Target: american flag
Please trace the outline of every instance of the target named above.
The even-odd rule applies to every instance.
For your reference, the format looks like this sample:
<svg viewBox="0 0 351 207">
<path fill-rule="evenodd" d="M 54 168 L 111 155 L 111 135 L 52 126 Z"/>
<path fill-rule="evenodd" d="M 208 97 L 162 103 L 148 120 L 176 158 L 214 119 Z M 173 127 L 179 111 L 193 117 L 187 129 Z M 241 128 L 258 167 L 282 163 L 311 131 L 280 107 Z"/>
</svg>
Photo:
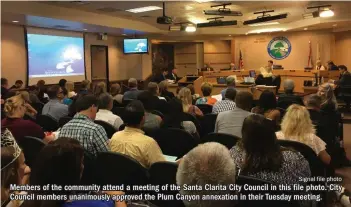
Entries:
<svg viewBox="0 0 351 207">
<path fill-rule="evenodd" d="M 239 64 L 239 69 L 243 69 L 244 65 L 242 55 L 241 49 L 240 51 Z"/>
</svg>

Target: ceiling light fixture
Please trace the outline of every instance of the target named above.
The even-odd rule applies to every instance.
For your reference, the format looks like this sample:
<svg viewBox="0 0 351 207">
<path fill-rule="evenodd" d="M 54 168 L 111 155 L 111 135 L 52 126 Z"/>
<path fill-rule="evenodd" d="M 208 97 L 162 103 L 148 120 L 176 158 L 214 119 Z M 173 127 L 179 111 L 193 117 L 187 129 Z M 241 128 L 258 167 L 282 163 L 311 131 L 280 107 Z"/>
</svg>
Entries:
<svg viewBox="0 0 351 207">
<path fill-rule="evenodd" d="M 274 32 L 283 31 L 287 29 L 281 28 L 268 28 L 266 29 L 261 29 L 249 31 L 248 34 L 255 33 L 259 33 L 257 34 L 261 33 L 270 32 Z"/>
<path fill-rule="evenodd" d="M 233 35 L 228 35 L 231 37 Z"/>
<path fill-rule="evenodd" d="M 15 20 L 11 22 L 15 23 L 18 23 L 20 21 Z"/>
<path fill-rule="evenodd" d="M 126 10 L 124 11 L 135 13 L 139 13 L 151 11 L 163 9 L 161 7 L 155 6 L 146 6 L 148 7 L 143 7 L 137 8 Z"/>
<path fill-rule="evenodd" d="M 213 1 L 215 0 L 194 0 L 199 3 L 204 3 Z"/>
<path fill-rule="evenodd" d="M 281 24 L 278 22 L 265 22 L 267 23 L 262 23 L 250 24 L 247 26 L 261 26 L 274 25 Z"/>
<path fill-rule="evenodd" d="M 188 32 L 195 32 L 196 31 L 196 27 L 193 25 L 188 25 L 187 27 L 186 25 L 185 31 Z"/>
<path fill-rule="evenodd" d="M 266 13 L 270 13 L 275 11 L 273 10 L 266 10 L 264 11 L 254 12 L 254 14 L 262 14 L 262 16 L 258 16 L 256 19 L 248 20 L 244 21 L 243 24 L 244 25 L 258 24 L 259 23 L 267 22 L 275 20 L 283 19 L 287 18 L 288 14 L 286 13 L 270 16 L 272 15 Z"/>
<path fill-rule="evenodd" d="M 304 28 L 304 30 L 308 30 L 308 28 Z"/>
<path fill-rule="evenodd" d="M 328 9 L 329 10 L 324 10 L 319 13 L 319 16 L 325 18 L 326 17 L 330 17 L 334 16 L 334 12 L 333 11 Z"/>
</svg>

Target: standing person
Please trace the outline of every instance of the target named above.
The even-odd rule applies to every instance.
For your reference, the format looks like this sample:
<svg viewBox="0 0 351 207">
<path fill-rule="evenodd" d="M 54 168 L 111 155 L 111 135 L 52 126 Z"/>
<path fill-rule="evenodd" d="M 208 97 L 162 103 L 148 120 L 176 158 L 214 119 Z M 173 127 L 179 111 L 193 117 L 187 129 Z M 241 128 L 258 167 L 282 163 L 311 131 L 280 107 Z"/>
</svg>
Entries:
<svg viewBox="0 0 351 207">
<path fill-rule="evenodd" d="M 233 110 L 229 111 L 225 111 L 218 114 L 216 121 L 215 128 L 215 132 L 218 133 L 223 133 L 233 135 L 241 138 L 242 136 L 241 129 L 245 118 L 251 114 L 250 112 L 252 107 L 253 97 L 251 93 L 244 91 L 240 91 L 236 96 L 235 100 L 236 106 Z"/>
<path fill-rule="evenodd" d="M 260 96 L 258 106 L 253 108 L 251 111 L 253 113 L 264 115 L 264 117 L 270 120 L 275 121 L 277 126 L 279 126 L 281 117 L 280 111 L 278 110 L 277 109 L 277 104 L 276 97 L 273 92 L 266 90 L 262 92 L 262 93 Z"/>
<path fill-rule="evenodd" d="M 235 77 L 236 76 L 229 76 L 226 78 L 226 82 L 227 88 L 222 90 L 221 92 L 222 98 L 223 99 L 225 98 L 225 94 L 227 89 L 232 88 L 236 89 L 235 88 L 236 86 Z"/>
<path fill-rule="evenodd" d="M 85 95 L 78 98 L 75 104 L 78 113 L 73 117 L 73 119 L 63 126 L 59 134 L 59 138 L 63 137 L 67 137 L 72 138 L 78 140 L 85 150 L 90 153 L 94 156 L 97 156 L 98 152 L 104 152 L 108 151 L 107 143 L 108 139 L 106 132 L 103 127 L 99 125 L 94 123 L 94 122 L 98 108 L 98 99 L 93 95 Z"/>
<path fill-rule="evenodd" d="M 160 148 L 155 140 L 150 137 L 146 136 L 141 129 L 144 124 L 145 118 L 145 111 L 143 105 L 140 101 L 135 100 L 128 104 L 125 108 L 125 119 L 124 119 L 126 126 L 124 130 L 115 133 L 111 139 L 109 143 L 109 147 L 112 152 L 118 152 L 124 154 L 133 158 L 146 168 L 148 168 L 154 163 L 162 161 L 165 161 L 165 159 Z"/>
<path fill-rule="evenodd" d="M 186 88 L 188 87 L 183 87 L 179 92 L 177 96 L 182 102 L 183 108 L 183 112 L 185 113 L 189 113 L 193 115 L 194 116 L 203 116 L 203 114 L 201 110 L 196 106 L 192 104 L 192 97 L 190 89 Z"/>
<path fill-rule="evenodd" d="M 111 111 L 113 107 L 113 99 L 111 95 L 107 93 L 104 93 L 99 96 L 99 104 L 98 102 L 99 111 L 97 112 L 95 120 L 100 120 L 108 123 L 112 125 L 117 130 L 119 130 L 119 127 L 123 124 L 123 120 L 118 116 L 112 113 Z"/>
<path fill-rule="evenodd" d="M 298 152 L 288 150 L 279 146 L 274 130 L 269 127 L 269 124 L 266 119 L 261 115 L 253 114 L 245 118 L 242 129 L 242 138 L 230 151 L 232 157 L 236 166 L 238 166 L 240 170 L 240 174 L 254 177 L 278 184 L 291 184 L 302 183 L 300 180 L 301 177 L 310 177 L 311 175 L 309 164 L 305 158 Z"/>
<path fill-rule="evenodd" d="M 70 98 L 71 98 L 77 95 L 77 93 L 75 93 L 74 88 L 74 83 L 70 81 L 68 81 L 65 83 L 65 87 L 67 91 L 67 97 Z"/>
<path fill-rule="evenodd" d="M 98 83 L 94 86 L 93 93 L 97 98 L 102 94 L 107 92 L 107 90 L 105 82 L 100 82 Z"/>
<path fill-rule="evenodd" d="M 9 87 L 8 80 L 5 78 L 1 78 L 1 99 L 6 99 L 6 95 L 8 92 L 8 85 Z"/>
<path fill-rule="evenodd" d="M 236 107 L 235 100 L 237 92 L 236 89 L 232 88 L 228 88 L 226 91 L 225 95 L 225 99 L 221 101 L 216 102 L 213 107 L 212 112 L 213 114 L 217 114 L 221 112 L 233 110 Z"/>
<path fill-rule="evenodd" d="M 326 149 L 326 143 L 319 138 L 315 133 L 316 133 L 308 112 L 306 108 L 300 105 L 292 104 L 288 109 L 283 119 L 281 126 L 281 131 L 277 132 L 276 133 L 278 139 L 282 139 L 300 142 L 307 145 L 312 148 L 315 153 L 320 158 L 322 162 L 329 166 L 331 158 Z"/>
<path fill-rule="evenodd" d="M 48 94 L 50 99 L 48 103 L 45 104 L 42 111 L 42 115 L 48 115 L 50 116 L 57 121 L 61 118 L 68 115 L 68 106 L 60 102 L 62 101 L 64 97 L 63 90 L 60 86 L 56 85 L 52 86 L 48 89 Z"/>
<path fill-rule="evenodd" d="M 14 90 L 21 89 L 23 85 L 23 81 L 21 80 L 16 80 L 15 84 L 9 88 L 11 89 L 9 90 L 13 90 L 14 88 Z"/>
<path fill-rule="evenodd" d="M 203 104 L 214 105 L 217 101 L 217 99 L 211 97 L 212 89 L 213 87 L 211 83 L 205 82 L 201 84 L 201 90 L 203 94 L 203 97 L 196 100 L 196 105 Z"/>
</svg>

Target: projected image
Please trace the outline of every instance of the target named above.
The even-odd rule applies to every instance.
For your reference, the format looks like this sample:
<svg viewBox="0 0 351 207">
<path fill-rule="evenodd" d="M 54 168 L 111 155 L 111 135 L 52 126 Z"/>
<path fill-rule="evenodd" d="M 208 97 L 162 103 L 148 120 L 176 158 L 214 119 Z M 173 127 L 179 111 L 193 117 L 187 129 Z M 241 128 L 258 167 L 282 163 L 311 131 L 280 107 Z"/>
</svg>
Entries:
<svg viewBox="0 0 351 207">
<path fill-rule="evenodd" d="M 124 53 L 147 53 L 148 51 L 148 40 L 146 39 L 124 39 Z"/>
<path fill-rule="evenodd" d="M 29 69 L 29 77 L 39 77 L 62 76 L 84 75 L 85 70 L 84 67 L 84 47 L 83 38 L 75 37 L 53 36 L 49 35 L 33 34 L 27 34 Z"/>
</svg>

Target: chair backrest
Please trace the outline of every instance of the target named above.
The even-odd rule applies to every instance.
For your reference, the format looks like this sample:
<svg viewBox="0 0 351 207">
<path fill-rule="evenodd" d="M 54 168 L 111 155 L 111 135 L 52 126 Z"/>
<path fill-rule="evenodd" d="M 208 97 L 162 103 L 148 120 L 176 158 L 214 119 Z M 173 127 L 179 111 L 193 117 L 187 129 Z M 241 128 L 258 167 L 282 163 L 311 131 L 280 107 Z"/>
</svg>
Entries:
<svg viewBox="0 0 351 207">
<path fill-rule="evenodd" d="M 310 168 L 312 177 L 313 176 L 324 176 L 325 174 L 325 167 L 324 165 L 313 150 L 313 149 L 306 145 L 302 143 L 288 140 L 278 140 L 279 145 L 284 147 L 293 149 L 294 150 L 300 152 L 309 163 Z"/>
<path fill-rule="evenodd" d="M 229 149 L 230 149 L 237 144 L 236 143 L 242 138 L 237 137 L 237 136 L 221 133 L 212 133 L 205 135 L 201 140 L 202 143 L 209 142 L 216 142 L 222 144 L 228 148 Z"/>
<path fill-rule="evenodd" d="M 212 112 L 212 110 L 213 106 L 208 104 L 197 104 L 199 105 L 195 105 L 204 113 L 202 114 L 211 114 Z"/>
<path fill-rule="evenodd" d="M 47 115 L 39 115 L 36 120 L 37 124 L 41 126 L 42 127 L 44 131 L 56 131 L 58 128 L 58 122 L 54 119 L 51 117 Z"/>
<path fill-rule="evenodd" d="M 130 157 L 120 153 L 112 152 L 100 152 L 97 157 L 96 163 L 96 167 L 97 171 L 96 172 L 98 184 L 103 185 L 111 184 L 112 185 L 122 185 L 120 184 L 129 185 L 144 185 L 148 183 L 148 173 L 146 169 L 138 162 L 134 159 Z"/>
<path fill-rule="evenodd" d="M 200 123 L 201 127 L 201 131 L 200 133 L 201 137 L 206 135 L 210 133 L 213 133 L 215 129 L 215 125 L 218 114 L 205 114 L 203 117 L 199 118 Z"/>
<path fill-rule="evenodd" d="M 172 128 L 162 128 L 157 130 L 151 131 L 149 132 L 149 136 L 150 136 L 155 139 L 164 154 L 172 156 L 176 156 L 179 158 L 183 156 L 187 153 L 192 149 L 197 146 L 197 142 L 192 135 L 187 132 L 184 130 Z"/>
<path fill-rule="evenodd" d="M 195 125 L 198 132 L 201 132 L 201 126 L 199 121 L 196 117 L 191 114 L 187 113 L 183 113 L 182 115 L 183 117 L 182 116 L 182 121 L 192 121 Z"/>
<path fill-rule="evenodd" d="M 163 119 L 164 119 L 164 114 L 161 112 L 157 110 L 152 110 L 151 113 L 159 116 Z"/>
<path fill-rule="evenodd" d="M 101 125 L 104 128 L 109 139 L 112 138 L 113 135 L 116 131 L 116 129 L 110 124 L 104 121 L 98 120 L 93 121 L 97 124 Z"/>
<path fill-rule="evenodd" d="M 91 185 L 96 183 L 96 174 L 95 176 L 96 170 L 95 166 L 96 164 L 96 158 L 91 154 L 85 150 L 84 151 L 84 168 L 81 180 L 81 185 Z"/>
<path fill-rule="evenodd" d="M 61 128 L 67 123 L 73 119 L 73 117 L 67 116 L 60 118 L 59 123 L 58 121 L 59 128 Z"/>
<path fill-rule="evenodd" d="M 18 144 L 22 149 L 25 157 L 26 163 L 29 167 L 32 167 L 37 157 L 37 156 L 41 150 L 46 144 L 44 141 L 38 138 L 29 136 L 25 136 Z"/>
</svg>

